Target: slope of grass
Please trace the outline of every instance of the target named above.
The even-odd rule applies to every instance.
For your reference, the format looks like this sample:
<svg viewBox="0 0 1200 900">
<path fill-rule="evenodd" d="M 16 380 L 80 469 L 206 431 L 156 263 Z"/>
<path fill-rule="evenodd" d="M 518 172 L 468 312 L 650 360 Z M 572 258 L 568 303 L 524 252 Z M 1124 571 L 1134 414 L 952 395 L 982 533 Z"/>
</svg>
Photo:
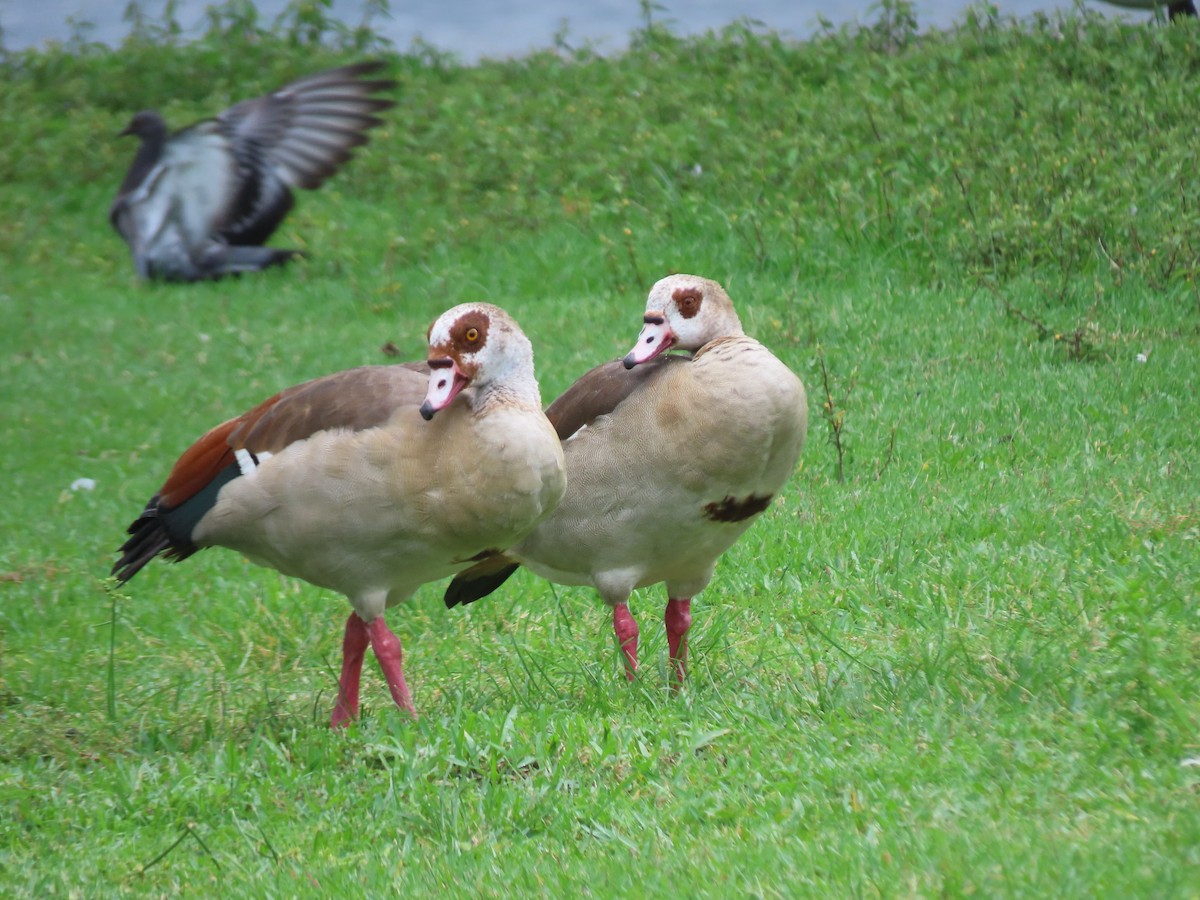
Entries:
<svg viewBox="0 0 1200 900">
<path fill-rule="evenodd" d="M 385 55 L 401 83 L 398 108 L 351 165 L 320 192 L 304 196 L 274 242 L 312 252 L 293 268 L 208 285 L 140 285 L 104 213 L 133 148 L 110 138 L 134 109 L 155 105 L 180 124 L 310 69 L 351 58 L 351 48 L 228 28 L 184 48 L 151 28 L 117 54 L 85 46 L 6 56 L 0 81 L 0 457 L 8 484 L 0 516 L 0 881 L 6 895 L 145 893 L 309 896 L 395 889 L 730 895 L 1192 895 L 1200 884 L 1196 796 L 1200 478 L 1196 463 L 1198 300 L 1194 26 L 1133 28 L 1081 16 L 1016 24 L 975 12 L 954 33 L 917 35 L 888 4 L 875 25 L 794 45 L 744 26 L 686 41 L 652 25 L 617 59 L 564 51 L 466 68 L 425 48 Z M 725 558 L 694 610 L 692 682 L 679 698 L 667 692 L 661 591 L 636 595 L 646 666 L 639 684 L 623 683 L 604 608 L 590 591 L 553 587 L 523 572 L 489 601 L 447 613 L 435 584 L 392 613 L 421 720 L 400 719 L 374 669 L 364 675 L 364 720 L 344 734 L 328 732 L 345 601 L 217 550 L 149 568 L 120 593 L 104 581 L 122 532 L 182 450 L 211 424 L 302 378 L 391 357 L 420 358 L 426 325 L 450 304 L 481 297 L 509 308 L 533 340 L 546 399 L 636 338 L 646 288 L 668 271 L 693 271 L 725 282 L 747 326 L 806 380 L 812 409 L 810 441 L 786 494 Z"/>
</svg>

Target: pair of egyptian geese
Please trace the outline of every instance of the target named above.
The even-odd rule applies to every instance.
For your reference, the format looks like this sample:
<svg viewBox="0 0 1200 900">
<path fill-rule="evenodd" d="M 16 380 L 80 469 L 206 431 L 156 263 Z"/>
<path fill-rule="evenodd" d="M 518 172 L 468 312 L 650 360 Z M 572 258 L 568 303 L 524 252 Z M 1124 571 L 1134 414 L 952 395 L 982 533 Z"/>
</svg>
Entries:
<svg viewBox="0 0 1200 900">
<path fill-rule="evenodd" d="M 649 292 L 640 334 L 628 356 L 590 370 L 543 412 L 530 343 L 510 314 L 482 301 L 454 306 L 431 324 L 426 362 L 361 367 L 321 377 L 282 391 L 247 412 L 214 427 L 185 451 L 132 526 L 112 573 L 125 583 L 158 554 L 179 561 L 208 546 L 224 546 L 279 571 L 346 595 L 353 609 L 345 625 L 342 668 L 330 724 L 341 726 L 358 717 L 361 667 L 370 646 L 399 709 L 416 714 L 402 668 L 401 643 L 385 623 L 384 611 L 409 598 L 420 585 L 455 575 L 444 596 L 449 607 L 491 594 L 521 564 L 555 583 L 593 586 L 612 609 L 614 630 L 630 680 L 638 668 L 638 627 L 627 605 L 634 589 L 664 582 L 669 597 L 664 618 L 675 687 L 684 681 L 692 599 L 709 584 L 717 560 L 771 503 L 795 469 L 807 430 L 807 402 L 801 381 L 763 345 L 745 334 L 727 293 L 713 280 L 679 273 L 659 280 Z M 225 266 L 242 252 L 227 236 L 209 231 L 201 256 L 193 256 L 177 236 L 145 246 L 182 248 L 166 266 L 200 258 Z"/>
</svg>

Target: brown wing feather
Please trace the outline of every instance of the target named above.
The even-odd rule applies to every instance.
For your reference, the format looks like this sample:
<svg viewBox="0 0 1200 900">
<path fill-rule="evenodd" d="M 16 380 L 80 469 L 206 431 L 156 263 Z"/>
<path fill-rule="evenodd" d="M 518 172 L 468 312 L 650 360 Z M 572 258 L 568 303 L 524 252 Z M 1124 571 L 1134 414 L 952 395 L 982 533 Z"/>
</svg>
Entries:
<svg viewBox="0 0 1200 900">
<path fill-rule="evenodd" d="M 331 375 L 287 389 L 237 417 L 214 427 L 184 452 L 173 468 L 166 482 L 128 529 L 129 537 L 118 551 L 122 554 L 112 568 L 113 575 L 123 584 L 159 554 L 174 560 L 183 560 L 200 549 L 192 540 L 195 527 L 212 506 L 226 483 L 240 476 L 236 451 L 244 449 L 254 453 L 278 452 L 290 444 L 324 430 L 338 429 L 361 430 L 385 423 L 398 409 L 408 406 L 415 410 L 423 397 L 427 383 L 425 363 L 408 363 L 399 365 L 364 367 Z"/>
<path fill-rule="evenodd" d="M 234 462 L 236 450 L 245 449 L 253 453 L 277 453 L 292 443 L 324 430 L 341 429 L 357 431 L 383 424 L 398 409 L 408 406 L 417 407 L 424 396 L 427 386 L 425 363 L 408 363 L 394 366 L 367 366 L 340 372 L 297 385 L 277 394 L 243 414 L 211 429 L 179 458 L 160 492 L 160 504 L 168 509 L 184 503 L 211 482 L 222 469 Z"/>
<path fill-rule="evenodd" d="M 253 410 L 243 416 L 229 420 L 213 428 L 187 449 L 176 462 L 156 498 L 163 507 L 170 508 L 180 505 L 207 486 L 225 467 L 234 461 L 234 453 L 228 439 L 230 434 L 245 417 L 253 414 Z M 264 407 L 278 399 L 281 395 L 277 395 L 255 409 Z"/>
<path fill-rule="evenodd" d="M 600 365 L 587 372 L 577 380 L 544 411 L 561 440 L 566 440 L 580 429 L 591 424 L 600 416 L 612 413 L 620 404 L 643 385 L 660 376 L 670 366 L 688 364 L 691 358 L 680 356 L 663 356 L 627 370 L 619 360 Z"/>
</svg>

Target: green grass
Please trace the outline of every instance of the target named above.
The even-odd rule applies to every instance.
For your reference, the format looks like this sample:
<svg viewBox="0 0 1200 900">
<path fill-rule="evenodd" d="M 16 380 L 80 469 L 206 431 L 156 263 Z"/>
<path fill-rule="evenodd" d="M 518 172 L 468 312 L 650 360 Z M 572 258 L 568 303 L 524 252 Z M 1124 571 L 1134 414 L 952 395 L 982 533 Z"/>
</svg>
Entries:
<svg viewBox="0 0 1200 900">
<path fill-rule="evenodd" d="M 1200 755 L 1200 473 L 1197 461 L 1200 227 L 1194 92 L 1200 37 L 1194 24 L 1134 28 L 1081 15 L 1015 24 L 976 10 L 956 32 L 919 37 L 889 3 L 874 24 L 794 45 L 748 27 L 686 40 L 652 24 L 616 59 L 568 49 L 467 68 L 426 48 L 386 55 L 402 85 L 398 108 L 352 165 L 319 193 L 304 195 L 274 243 L 312 251 L 294 268 L 209 285 L 142 285 L 104 215 L 133 147 L 111 138 L 134 109 L 158 105 L 178 124 L 372 46 L 362 35 L 317 47 L 296 28 L 274 40 L 220 31 L 183 50 L 150 31 L 116 54 L 81 44 L 0 60 L 0 460 L 7 482 L 0 522 L 0 886 L 5 896 L 146 894 L 296 896 L 414 891 L 801 896 L 1194 896 L 1200 892 L 1199 771 L 1185 762 Z M 638 593 L 645 676 L 631 687 L 621 677 L 607 611 L 590 591 L 553 587 L 523 572 L 487 602 L 446 612 L 435 584 L 392 613 L 421 720 L 400 717 L 373 665 L 364 675 L 364 719 L 345 734 L 328 731 L 346 601 L 219 551 L 150 567 L 118 594 L 104 580 L 123 531 L 184 448 L 211 424 L 300 379 L 385 358 L 385 342 L 418 359 L 427 323 L 455 302 L 484 298 L 509 308 L 534 342 L 545 399 L 633 343 L 652 280 L 679 269 L 725 282 L 748 327 L 806 380 L 812 409 L 809 445 L 785 495 L 727 556 L 695 606 L 690 686 L 677 698 L 667 690 L 662 590 Z"/>
</svg>

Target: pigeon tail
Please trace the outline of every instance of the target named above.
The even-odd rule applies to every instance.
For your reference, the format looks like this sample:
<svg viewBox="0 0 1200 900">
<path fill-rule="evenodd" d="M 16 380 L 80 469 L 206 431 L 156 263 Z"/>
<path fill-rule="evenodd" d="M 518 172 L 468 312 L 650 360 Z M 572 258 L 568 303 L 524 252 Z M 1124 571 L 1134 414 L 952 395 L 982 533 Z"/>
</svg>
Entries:
<svg viewBox="0 0 1200 900">
<path fill-rule="evenodd" d="M 294 259 L 304 255 L 301 251 L 293 249 L 252 246 L 222 246 L 214 247 L 207 255 L 202 263 L 203 271 L 201 277 L 218 278 L 224 275 L 247 272 L 256 272 L 274 266 L 284 265 Z"/>
</svg>

